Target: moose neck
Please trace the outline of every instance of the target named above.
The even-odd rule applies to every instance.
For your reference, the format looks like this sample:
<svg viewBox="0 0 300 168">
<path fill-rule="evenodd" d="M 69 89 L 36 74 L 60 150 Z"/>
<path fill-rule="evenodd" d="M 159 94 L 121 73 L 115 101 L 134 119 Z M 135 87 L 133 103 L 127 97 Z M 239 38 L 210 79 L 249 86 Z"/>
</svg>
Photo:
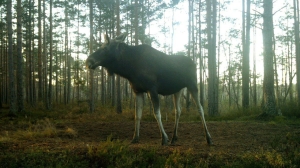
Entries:
<svg viewBox="0 0 300 168">
<path fill-rule="evenodd" d="M 136 46 L 129 46 L 125 44 L 122 46 L 122 50 L 120 52 L 116 52 L 112 61 L 105 66 L 104 66 L 107 70 L 109 74 L 114 74 L 114 73 L 123 77 L 130 80 L 134 72 L 134 68 L 137 62 L 136 59 L 134 59 L 138 54 L 132 54 L 136 52 L 135 51 Z"/>
</svg>

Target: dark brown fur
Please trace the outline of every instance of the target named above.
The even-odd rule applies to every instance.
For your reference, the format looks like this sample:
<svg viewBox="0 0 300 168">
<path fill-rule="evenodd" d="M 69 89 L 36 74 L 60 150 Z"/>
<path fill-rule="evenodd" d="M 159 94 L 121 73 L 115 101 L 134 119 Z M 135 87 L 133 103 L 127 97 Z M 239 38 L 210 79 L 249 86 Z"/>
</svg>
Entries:
<svg viewBox="0 0 300 168">
<path fill-rule="evenodd" d="M 168 95 L 176 93 L 185 87 L 197 91 L 196 66 L 191 59 L 185 56 L 177 55 L 167 55 L 147 45 L 129 46 L 124 43 L 119 43 L 113 44 L 113 41 L 110 48 L 117 47 L 116 45 L 118 44 L 118 49 L 113 51 L 109 50 L 107 46 L 102 47 L 87 58 L 87 65 L 92 68 L 96 68 L 94 64 L 97 62 L 101 62 L 98 66 L 104 66 L 110 74 L 115 73 L 129 80 L 135 93 L 146 92 L 153 89 L 157 90 L 157 93 L 163 95 Z"/>
<path fill-rule="evenodd" d="M 190 58 L 180 55 L 167 55 L 147 45 L 130 46 L 124 43 L 123 42 L 127 34 L 123 34 L 115 39 L 111 40 L 106 36 L 106 42 L 97 51 L 90 55 L 86 61 L 87 68 L 94 69 L 98 66 L 101 66 L 107 69 L 107 71 L 111 74 L 115 73 L 129 80 L 130 83 L 136 95 L 135 133 L 132 142 L 135 143 L 139 141 L 139 131 L 142 112 L 142 93 L 148 93 L 152 102 L 155 116 L 159 126 L 162 138 L 162 144 L 165 145 L 168 143 L 168 136 L 164 130 L 161 118 L 160 108 L 158 94 L 165 95 L 174 94 L 175 111 L 176 115 L 174 131 L 172 142 L 173 144 L 177 139 L 177 131 L 179 119 L 181 111 L 179 103 L 181 94 L 181 89 L 187 87 L 196 103 L 199 112 L 201 116 L 206 135 L 207 144 L 212 144 L 212 142 L 205 122 L 203 109 L 199 101 L 197 85 L 196 66 Z"/>
</svg>

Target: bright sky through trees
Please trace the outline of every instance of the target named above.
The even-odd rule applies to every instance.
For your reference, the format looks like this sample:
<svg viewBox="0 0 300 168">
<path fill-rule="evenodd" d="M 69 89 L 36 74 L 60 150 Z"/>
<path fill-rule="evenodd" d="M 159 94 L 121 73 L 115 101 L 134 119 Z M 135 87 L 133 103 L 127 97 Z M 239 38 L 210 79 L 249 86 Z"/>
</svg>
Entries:
<svg viewBox="0 0 300 168">
<path fill-rule="evenodd" d="M 241 42 L 242 20 L 242 1 L 236 1 L 220 0 L 219 2 L 223 8 L 220 11 L 221 22 L 220 25 L 220 39 L 221 43 L 220 54 L 220 73 L 226 70 L 228 64 L 229 50 L 229 42 L 230 44 L 230 51 L 231 57 L 237 59 L 241 58 L 242 43 Z M 260 77 L 263 73 L 262 40 L 262 19 L 260 15 L 263 13 L 262 7 L 258 8 L 257 5 L 251 4 L 251 20 L 250 41 L 250 70 L 253 71 L 253 57 L 256 57 L 257 69 L 257 73 Z M 170 8 L 165 10 L 162 18 L 152 22 L 148 26 L 145 33 L 156 39 L 157 43 L 152 43 L 153 47 L 167 53 L 170 53 L 170 48 L 172 41 L 171 37 L 172 33 L 172 8 Z M 174 7 L 173 24 L 174 22 L 173 43 L 173 53 L 186 51 L 186 46 L 188 43 L 188 1 L 181 1 Z M 282 1 L 275 1 L 273 10 L 274 14 L 274 30 L 276 36 L 284 36 L 282 29 L 284 25 L 281 21 L 290 22 L 285 25 L 288 29 L 292 30 L 293 19 L 291 17 L 289 20 L 285 19 L 288 12 L 292 12 L 292 0 L 284 0 Z M 281 45 L 277 43 L 275 54 L 280 55 L 286 46 L 287 45 Z M 84 25 L 87 27 L 80 27 L 80 32 L 86 34 L 87 38 L 89 36 L 88 25 Z M 202 18 L 202 29 L 206 28 L 205 16 L 207 12 L 203 11 L 201 12 Z M 195 21 L 197 20 L 198 16 L 198 10 L 195 13 Z M 88 55 L 81 55 L 81 59 L 86 59 Z M 279 83 L 281 83 L 282 76 L 279 72 Z M 198 8 L 198 2 L 194 4 L 194 8 Z M 202 38 L 206 38 L 205 32 L 203 33 Z M 258 19 L 253 20 L 256 14 Z M 195 22 L 196 27 L 199 24 Z M 219 28 L 216 33 L 219 34 Z M 168 0 L 164 1 L 169 4 Z M 254 24 L 255 26 L 255 33 L 254 30 Z M 163 28 L 165 32 L 162 31 Z"/>
<path fill-rule="evenodd" d="M 242 46 L 240 36 L 241 38 L 242 24 L 242 1 L 232 1 L 226 5 L 227 0 L 220 0 L 219 3 L 225 7 L 220 10 L 221 14 L 220 35 L 221 35 L 220 40 L 222 44 L 225 41 L 231 42 L 230 51 L 232 57 L 241 57 L 240 51 Z M 254 20 L 255 14 L 260 15 L 264 12 L 262 8 L 257 8 L 255 4 L 251 4 L 251 15 L 252 23 L 250 33 L 251 33 L 250 56 L 250 69 L 253 70 L 253 57 L 256 56 L 257 68 L 257 73 L 262 76 L 263 72 L 263 60 L 262 53 L 263 49 L 262 40 L 262 18 L 258 15 L 259 19 Z M 188 42 L 188 1 L 182 1 L 175 6 L 175 10 L 173 18 L 173 22 L 175 23 L 174 29 L 173 52 L 174 53 L 186 50 L 186 46 Z M 153 47 L 159 48 L 161 51 L 168 52 L 164 47 L 164 42 L 167 46 L 171 46 L 172 20 L 172 9 L 167 9 L 163 18 L 150 24 L 151 36 L 155 37 L 159 42 L 160 46 L 154 44 Z M 284 0 L 280 1 L 275 1 L 273 10 L 274 16 L 274 31 L 276 36 L 285 36 L 284 32 L 281 30 L 282 26 L 282 20 L 290 23 L 285 25 L 292 31 L 292 27 L 293 19 L 291 18 L 288 22 L 285 18 L 288 12 L 291 12 L 292 4 L 293 4 L 292 0 Z M 229 47 L 225 45 L 221 44 L 220 57 L 221 66 L 220 67 L 221 72 L 227 68 L 228 62 Z M 278 47 L 275 52 L 275 54 L 280 55 L 283 49 L 282 47 L 286 47 L 277 43 Z M 200 13 L 204 16 L 202 16 L 202 29 L 206 28 L 205 17 L 205 11 Z M 163 34 L 161 30 L 164 25 L 169 32 Z M 194 6 L 198 9 L 198 1 Z M 278 74 L 280 79 L 282 78 L 281 74 Z M 194 13 L 198 16 L 198 11 Z M 165 0 L 166 4 L 170 1 Z M 254 23 L 256 31 L 254 31 Z M 204 34 L 203 38 L 205 38 Z M 232 34 L 237 33 L 239 34 Z"/>
</svg>

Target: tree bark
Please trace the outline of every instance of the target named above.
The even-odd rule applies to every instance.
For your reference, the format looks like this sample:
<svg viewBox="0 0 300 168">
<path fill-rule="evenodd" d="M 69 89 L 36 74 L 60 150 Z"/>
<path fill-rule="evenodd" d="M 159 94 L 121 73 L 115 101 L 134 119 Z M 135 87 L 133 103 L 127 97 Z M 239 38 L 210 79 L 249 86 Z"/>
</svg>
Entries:
<svg viewBox="0 0 300 168">
<path fill-rule="evenodd" d="M 200 0 L 199 3 L 199 31 L 200 29 L 199 36 L 199 78 L 200 82 L 199 85 L 200 103 L 203 107 L 204 105 L 204 92 L 205 92 L 204 88 L 203 71 L 203 59 L 202 48 L 202 44 L 201 27 L 201 6 L 202 4 Z"/>
<path fill-rule="evenodd" d="M 299 2 L 298 0 L 294 0 L 293 2 L 294 6 L 294 26 L 295 42 L 296 62 L 297 80 L 297 94 L 298 92 L 297 103 L 299 107 L 300 105 L 300 49 L 299 26 Z"/>
<path fill-rule="evenodd" d="M 38 101 L 41 101 L 43 97 L 43 88 L 42 71 L 43 66 L 42 61 L 42 28 L 41 21 L 42 19 L 41 14 L 42 16 L 41 9 L 41 0 L 38 0 Z"/>
<path fill-rule="evenodd" d="M 217 76 L 216 55 L 216 6 L 216 0 L 207 0 L 207 19 L 208 39 L 208 69 L 209 73 L 208 86 L 208 112 L 210 116 L 214 116 L 218 115 L 218 81 Z"/>
<path fill-rule="evenodd" d="M 14 68 L 13 49 L 13 41 L 12 36 L 13 32 L 12 25 L 12 2 L 11 0 L 7 0 L 7 18 L 8 36 L 8 65 L 9 83 L 8 85 L 9 89 L 9 105 L 10 107 L 9 112 L 12 116 L 16 115 L 16 101 L 15 82 Z"/>
<path fill-rule="evenodd" d="M 277 115 L 276 111 L 276 107 L 274 91 L 274 78 L 273 57 L 273 50 L 272 46 L 273 46 L 272 40 L 273 24 L 273 16 L 272 12 L 273 6 L 273 1 L 271 0 L 264 0 L 263 3 L 264 12 L 263 15 L 263 47 L 264 67 L 264 71 L 263 92 L 263 96 L 264 100 L 263 105 L 263 110 L 264 114 L 271 115 Z"/>
<path fill-rule="evenodd" d="M 242 69 L 242 102 L 243 108 L 248 108 L 249 104 L 249 88 L 250 76 L 249 78 L 250 70 L 250 62 L 249 58 L 250 46 L 250 0 L 247 0 L 247 14 L 246 18 L 245 20 L 244 6 L 244 1 L 246 0 L 243 0 L 243 50 Z M 245 21 L 246 19 L 246 27 L 245 25 Z"/>
<path fill-rule="evenodd" d="M 18 112 L 23 112 L 24 110 L 24 103 L 23 86 L 23 66 L 22 47 L 22 13 L 21 0 L 17 0 L 17 107 Z"/>
<path fill-rule="evenodd" d="M 93 76 L 94 72 L 93 70 L 89 70 L 89 84 L 90 82 L 89 87 L 90 85 L 89 89 L 90 93 L 89 94 L 90 97 L 89 98 L 90 111 L 91 113 L 94 112 L 95 108 L 95 104 L 94 101 L 95 97 L 94 92 L 94 79 L 93 81 L 94 77 Z M 89 6 L 90 14 L 89 12 L 90 24 L 90 44 L 89 53 L 92 54 L 93 52 L 93 0 L 89 0 Z"/>
<path fill-rule="evenodd" d="M 121 96 L 121 88 L 120 77 L 121 76 L 117 75 L 116 80 L 117 94 L 116 111 L 118 113 L 122 113 L 122 109 Z M 116 0 L 116 5 L 117 23 L 116 22 L 117 30 L 116 35 L 119 36 L 120 34 L 120 1 L 118 0 Z"/>
<path fill-rule="evenodd" d="M 50 24 L 49 34 L 50 38 L 50 45 L 49 52 L 50 50 L 49 57 L 49 77 L 48 92 L 47 105 L 47 109 L 50 110 L 52 109 L 52 77 L 53 67 L 52 63 L 53 57 L 53 37 L 52 33 L 53 29 L 53 19 L 52 12 L 53 4 L 53 0 L 50 0 L 50 16 L 49 20 Z"/>
<path fill-rule="evenodd" d="M 48 108 L 47 105 L 48 105 L 47 101 L 48 97 L 48 81 L 47 76 L 48 72 L 47 61 L 47 48 L 46 39 L 47 35 L 46 28 L 46 5 L 45 1 L 47 0 L 43 0 L 43 31 L 43 62 L 43 75 L 44 81 L 43 79 L 44 89 L 44 104 L 46 109 Z"/>
</svg>

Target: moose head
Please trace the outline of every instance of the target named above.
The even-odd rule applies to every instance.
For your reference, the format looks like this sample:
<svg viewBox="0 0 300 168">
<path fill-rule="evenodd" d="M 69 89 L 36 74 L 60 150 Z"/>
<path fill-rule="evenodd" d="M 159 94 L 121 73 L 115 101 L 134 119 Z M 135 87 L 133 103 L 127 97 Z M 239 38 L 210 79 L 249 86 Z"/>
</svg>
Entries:
<svg viewBox="0 0 300 168">
<path fill-rule="evenodd" d="M 106 34 L 104 35 L 105 41 L 98 50 L 93 53 L 87 58 L 86 63 L 86 67 L 89 69 L 94 69 L 100 66 L 106 67 L 116 60 L 117 54 L 115 53 L 119 51 L 119 45 L 123 43 L 127 35 L 127 33 L 124 33 L 114 39 L 110 39 L 108 35 Z"/>
</svg>

